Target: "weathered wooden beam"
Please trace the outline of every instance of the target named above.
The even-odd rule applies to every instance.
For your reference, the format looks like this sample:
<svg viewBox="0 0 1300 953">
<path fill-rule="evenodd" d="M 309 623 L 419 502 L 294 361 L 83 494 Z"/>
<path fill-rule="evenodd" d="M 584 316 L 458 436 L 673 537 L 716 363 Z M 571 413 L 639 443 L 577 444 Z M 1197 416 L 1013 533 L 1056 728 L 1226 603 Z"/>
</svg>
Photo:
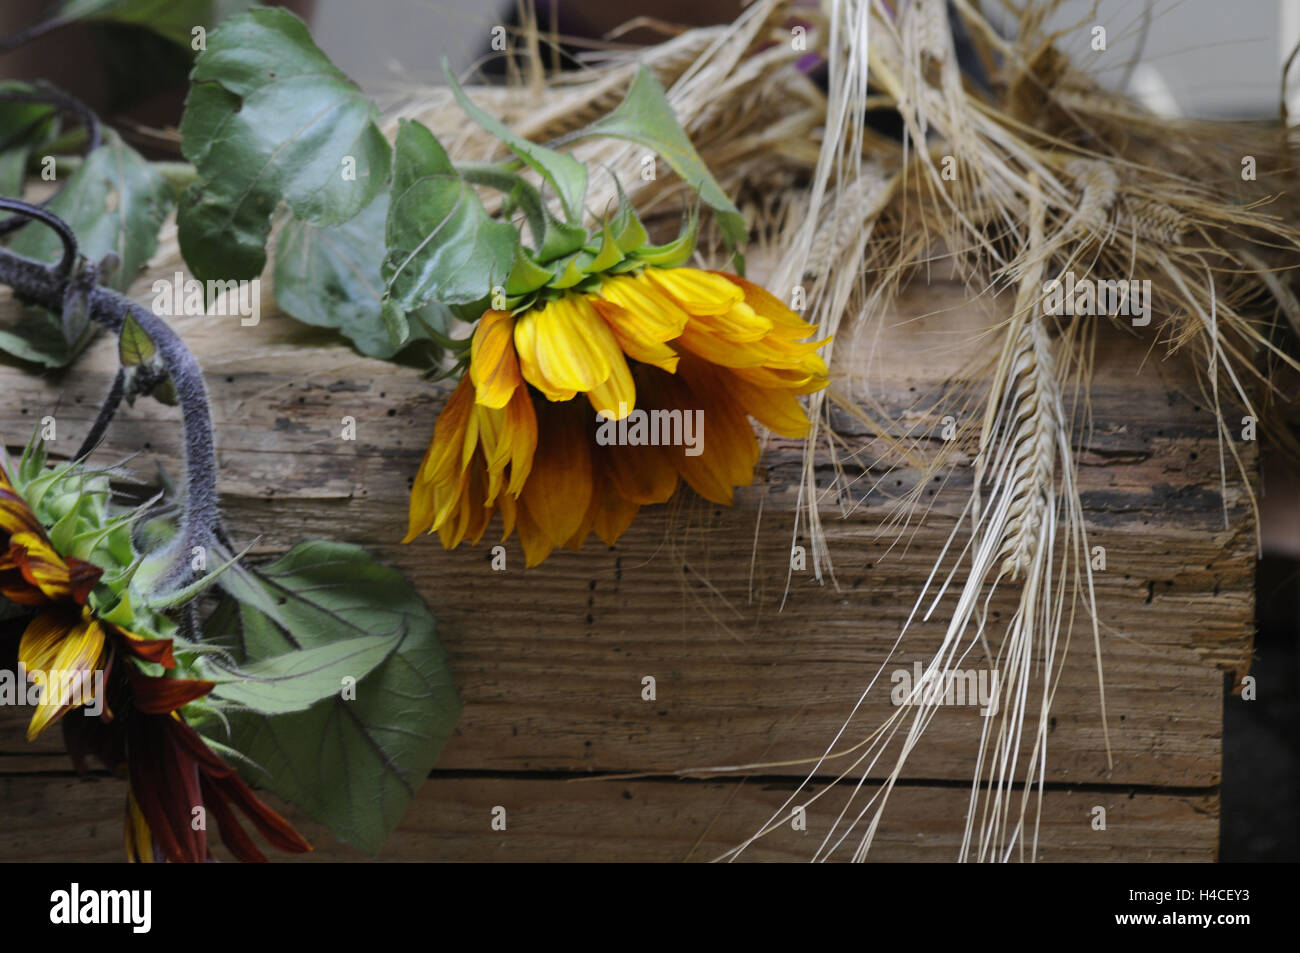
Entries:
<svg viewBox="0 0 1300 953">
<path fill-rule="evenodd" d="M 788 785 L 764 779 L 738 783 L 662 781 L 570 783 L 560 779 L 435 776 L 425 785 L 400 826 L 377 859 L 392 861 L 709 861 L 734 848 L 764 825 L 788 794 Z M 1100 790 L 1048 791 L 1044 798 L 1037 860 L 1083 862 L 1132 861 L 1213 861 L 1217 847 L 1217 796 L 1205 792 L 1151 793 L 1108 788 Z M 125 783 L 108 777 L 0 776 L 0 858 L 7 860 L 77 860 L 113 862 L 122 860 Z M 968 793 L 964 787 L 920 786 L 897 788 L 869 857 L 881 861 L 952 861 L 958 854 Z M 809 808 L 806 833 L 787 824 L 755 843 L 744 855 L 747 860 L 806 861 L 823 838 L 836 812 Z M 272 855 L 274 860 L 357 861 L 369 856 L 337 843 L 321 828 L 290 809 L 285 813 L 314 845 L 314 852 L 303 856 Z M 1106 830 L 1096 830 L 1092 824 L 1095 807 L 1105 808 Z M 505 808 L 505 831 L 491 827 L 495 807 Z M 230 856 L 218 845 L 216 855 Z"/>
<path fill-rule="evenodd" d="M 361 358 L 336 338 L 273 313 L 268 299 L 259 326 L 241 327 L 238 318 L 176 319 L 175 324 L 207 369 L 214 403 L 224 511 L 238 541 L 258 540 L 253 556 L 273 556 L 304 537 L 325 536 L 361 543 L 412 578 L 438 618 L 466 706 L 439 771 L 641 772 L 806 758 L 820 754 L 889 650 L 959 512 L 971 467 L 959 465 L 922 490 L 903 540 L 880 528 L 920 474 L 891 464 L 882 440 L 841 413 L 836 420 L 861 450 L 857 485 L 821 507 L 835 561 L 835 585 L 795 573 L 786 592 L 800 447 L 791 441 L 768 441 L 761 480 L 724 509 L 684 493 L 668 506 L 647 509 L 615 548 L 593 543 L 527 571 L 512 541 L 507 572 L 492 572 L 486 544 L 446 554 L 433 538 L 402 546 L 408 488 L 446 392 L 411 369 Z M 1150 354 L 1151 338 L 1103 324 L 1098 333 L 1089 428 L 1080 428 L 1078 463 L 1090 544 L 1107 547 L 1107 570 L 1096 576 L 1114 770 L 1107 769 L 1090 630 L 1077 627 L 1055 705 L 1046 775 L 1052 783 L 1206 789 L 1192 800 L 1211 815 L 1219 776 L 1223 671 L 1245 672 L 1250 656 L 1254 539 L 1245 489 L 1230 467 L 1225 522 L 1214 420 L 1186 363 Z M 945 384 L 968 372 L 971 349 L 961 336 L 991 319 L 966 303 L 961 288 L 942 283 L 904 295 L 893 313 L 837 342 L 838 379 L 855 392 L 869 386 L 872 399 L 919 433 L 937 429 Z M 0 365 L 0 435 L 20 445 L 43 416 L 55 416 L 59 437 L 52 449 L 70 452 L 84 435 L 115 365 L 111 343 L 101 341 L 79 364 L 75 376 Z M 122 411 L 96 461 L 126 457 L 145 476 L 160 462 L 177 476 L 175 411 L 144 400 Z M 972 707 L 942 710 L 904 777 L 958 781 L 969 777 L 980 719 Z M 27 746 L 19 712 L 0 712 L 0 773 L 61 771 L 57 734 Z M 913 627 L 888 669 L 926 659 L 943 631 L 940 619 Z M 698 812 L 718 798 L 713 786 L 651 784 L 646 791 L 673 790 L 678 811 Z M 892 713 L 886 676 L 854 724 L 860 737 Z M 1201 830 L 1194 843 L 1153 848 L 1157 856 L 1209 856 L 1215 838 Z M 1052 852 L 1075 843 L 1050 826 L 1044 837 Z M 641 700 L 644 675 L 657 678 L 657 699 Z M 935 828 L 949 793 L 930 793 Z M 356 420 L 356 441 L 340 439 L 345 415 Z M 990 608 L 1007 619 L 1011 604 L 1006 592 Z M 805 766 L 762 768 L 764 774 L 800 774 Z M 567 857 L 558 832 L 545 848 Z M 1241 445 L 1251 467 L 1253 445 Z"/>
</svg>

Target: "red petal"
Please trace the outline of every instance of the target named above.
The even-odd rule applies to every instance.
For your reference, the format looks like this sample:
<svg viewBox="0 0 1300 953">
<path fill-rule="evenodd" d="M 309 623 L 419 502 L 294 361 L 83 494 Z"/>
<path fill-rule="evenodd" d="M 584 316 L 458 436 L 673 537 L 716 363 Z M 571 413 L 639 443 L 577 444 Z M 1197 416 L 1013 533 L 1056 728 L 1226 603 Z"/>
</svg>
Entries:
<svg viewBox="0 0 1300 953">
<path fill-rule="evenodd" d="M 142 712 L 155 715 L 169 714 L 192 701 L 205 695 L 215 687 L 214 681 L 146 676 L 132 665 L 128 665 L 127 670 L 131 678 L 134 704 L 136 709 Z"/>
<path fill-rule="evenodd" d="M 64 559 L 69 571 L 69 586 L 73 597 L 78 605 L 85 605 L 91 592 L 103 574 L 103 570 L 94 564 L 71 557 Z"/>
<path fill-rule="evenodd" d="M 237 859 L 243 862 L 266 863 L 267 859 L 241 825 L 220 791 L 216 789 L 212 780 L 203 777 L 201 784 L 206 804 L 216 819 L 221 840 Z"/>
</svg>

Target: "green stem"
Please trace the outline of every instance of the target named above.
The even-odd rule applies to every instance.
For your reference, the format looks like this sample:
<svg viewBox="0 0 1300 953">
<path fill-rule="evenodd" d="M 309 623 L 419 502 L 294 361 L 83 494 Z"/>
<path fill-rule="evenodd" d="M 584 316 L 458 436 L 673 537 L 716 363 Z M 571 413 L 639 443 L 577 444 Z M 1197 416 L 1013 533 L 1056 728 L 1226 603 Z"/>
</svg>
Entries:
<svg viewBox="0 0 1300 953">
<path fill-rule="evenodd" d="M 150 163 L 151 167 L 163 177 L 175 192 L 182 192 L 200 179 L 195 167 L 188 163 L 176 161 L 155 161 Z M 56 173 L 61 179 L 64 174 L 71 174 L 79 170 L 84 162 L 84 156 L 60 155 L 56 157 Z"/>
</svg>

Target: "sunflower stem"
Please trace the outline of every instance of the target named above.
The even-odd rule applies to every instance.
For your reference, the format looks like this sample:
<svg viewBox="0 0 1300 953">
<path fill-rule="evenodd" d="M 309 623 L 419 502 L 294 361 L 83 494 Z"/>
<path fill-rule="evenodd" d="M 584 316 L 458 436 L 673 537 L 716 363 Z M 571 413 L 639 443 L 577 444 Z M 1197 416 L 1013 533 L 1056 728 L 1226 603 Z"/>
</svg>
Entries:
<svg viewBox="0 0 1300 953">
<path fill-rule="evenodd" d="M 82 460 L 89 456 L 98 445 L 119 408 L 125 392 L 125 369 L 119 368 L 108 393 L 101 405 L 93 425 L 75 455 L 74 459 Z"/>
<path fill-rule="evenodd" d="M 158 586 L 164 592 L 183 586 L 191 579 L 190 557 L 196 548 L 209 549 L 217 542 L 220 517 L 216 484 L 217 467 L 209 401 L 201 369 L 191 352 L 168 324 L 121 293 L 99 284 L 86 290 L 86 306 L 89 319 L 115 333 L 120 333 L 129 313 L 152 342 L 174 386 L 181 411 L 186 475 L 181 530 L 175 544 L 175 559 Z M 20 300 L 61 314 L 66 292 L 80 270 L 72 266 L 80 259 L 75 234 L 60 218 L 37 206 L 11 199 L 0 199 L 0 207 L 43 223 L 56 232 L 63 244 L 64 254 L 58 265 L 50 266 L 0 248 L 0 284 L 8 285 Z M 115 409 L 112 390 L 99 415 L 110 417 Z M 97 419 L 92 436 L 102 423 Z"/>
</svg>

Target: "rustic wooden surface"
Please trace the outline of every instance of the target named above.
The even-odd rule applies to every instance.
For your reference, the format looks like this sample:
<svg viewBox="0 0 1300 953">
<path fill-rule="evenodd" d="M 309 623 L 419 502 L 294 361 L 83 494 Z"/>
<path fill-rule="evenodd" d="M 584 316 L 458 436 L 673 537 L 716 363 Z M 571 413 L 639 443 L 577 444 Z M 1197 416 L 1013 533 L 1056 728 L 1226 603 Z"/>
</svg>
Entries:
<svg viewBox="0 0 1300 953">
<path fill-rule="evenodd" d="M 764 768 L 756 781 L 572 781 L 574 777 L 800 759 L 819 754 L 883 660 L 960 508 L 971 470 L 961 465 L 920 493 L 929 514 L 898 546 L 880 524 L 918 475 L 875 468 L 845 500 L 858 504 L 844 520 L 832 499 L 822 509 L 835 559 L 836 586 L 796 572 L 783 608 L 800 447 L 777 438 L 767 443 L 763 478 L 724 509 L 684 493 L 668 506 L 646 509 L 615 548 L 594 542 L 527 572 L 512 540 L 507 572 L 490 570 L 489 542 L 446 554 L 433 538 L 403 546 L 407 492 L 445 394 L 412 370 L 362 358 L 336 338 L 272 313 L 270 283 L 263 283 L 263 319 L 256 328 L 222 317 L 176 319 L 175 325 L 205 366 L 215 408 L 224 510 L 238 540 L 259 539 L 253 554 L 271 558 L 304 537 L 324 536 L 362 543 L 413 579 L 438 617 L 465 707 L 457 733 L 383 857 L 394 859 L 709 859 L 746 836 L 783 802 L 800 765 Z M 1104 327 L 1099 332 L 1091 426 L 1077 460 L 1091 544 L 1106 546 L 1108 570 L 1097 575 L 1113 768 L 1107 769 L 1091 637 L 1077 632 L 1054 707 L 1040 852 L 1042 859 L 1209 860 L 1215 857 L 1224 671 L 1245 674 L 1251 653 L 1254 535 L 1244 490 L 1230 473 L 1225 530 L 1214 423 L 1188 366 L 1151 351 L 1151 334 Z M 122 783 L 106 777 L 76 779 L 59 749 L 57 731 L 32 746 L 22 741 L 23 711 L 0 711 L 0 859 L 118 859 Z M 912 291 L 876 327 L 838 341 L 837 362 L 869 380 L 874 401 L 924 430 L 938 419 L 919 407 L 965 367 L 971 350 L 953 342 L 990 319 L 964 303 L 960 288 L 939 283 Z M 972 708 L 945 708 L 910 759 L 873 858 L 942 861 L 956 856 L 979 717 Z M 20 446 L 42 416 L 56 416 L 59 449 L 71 453 L 85 434 L 114 367 L 114 347 L 100 340 L 71 375 L 0 364 L 0 435 Z M 174 410 L 143 400 L 123 410 L 97 460 L 137 453 L 132 465 L 147 475 L 161 462 L 176 474 L 179 435 Z M 807 835 L 784 832 L 762 842 L 753 858 L 805 859 L 828 821 L 813 811 Z M 914 627 L 895 659 L 900 668 L 929 657 L 943 630 L 933 623 Z M 854 721 L 863 735 L 891 713 L 886 680 Z M 323 860 L 358 856 L 309 824 Z M 490 830 L 490 808 L 508 807 L 508 831 Z M 1090 810 L 1108 806 L 1108 830 L 1092 831 Z M 339 439 L 344 415 L 357 419 L 357 440 Z M 645 674 L 657 678 L 657 700 L 640 698 Z M 839 421 L 875 453 L 861 425 Z M 991 606 L 1007 618 L 1005 596 Z"/>
</svg>

